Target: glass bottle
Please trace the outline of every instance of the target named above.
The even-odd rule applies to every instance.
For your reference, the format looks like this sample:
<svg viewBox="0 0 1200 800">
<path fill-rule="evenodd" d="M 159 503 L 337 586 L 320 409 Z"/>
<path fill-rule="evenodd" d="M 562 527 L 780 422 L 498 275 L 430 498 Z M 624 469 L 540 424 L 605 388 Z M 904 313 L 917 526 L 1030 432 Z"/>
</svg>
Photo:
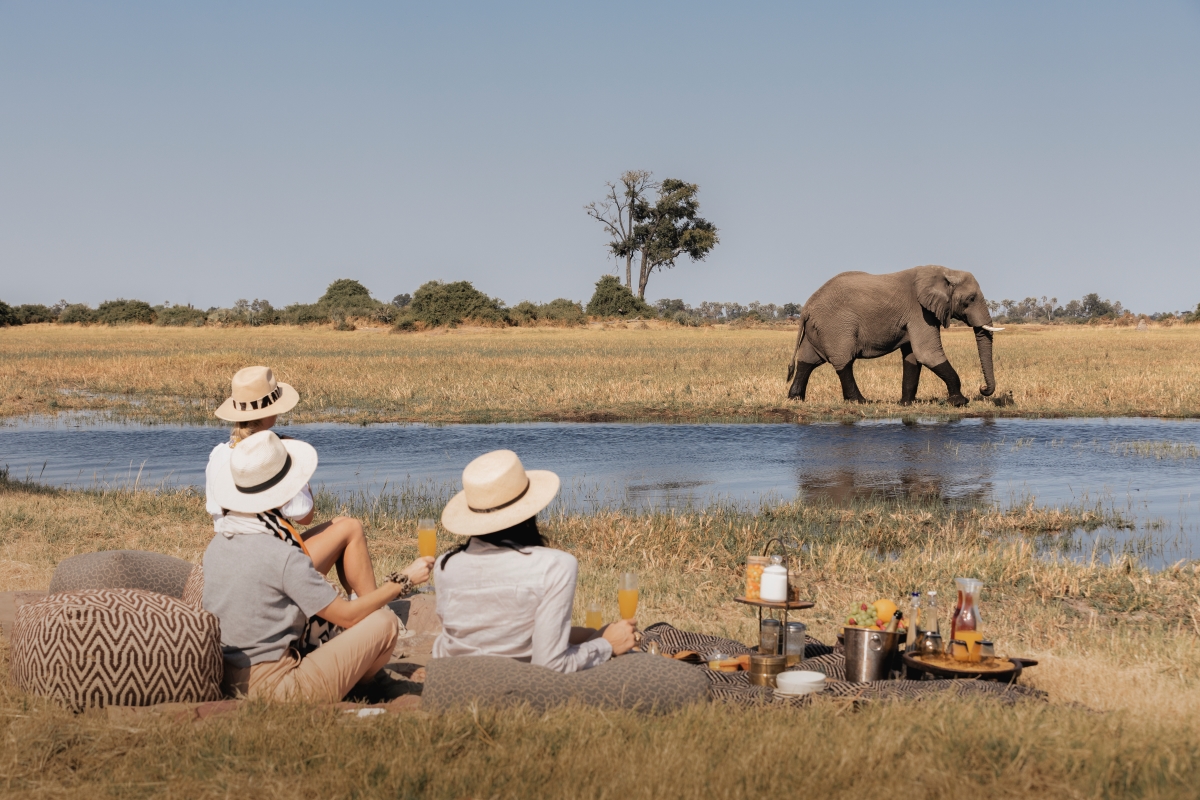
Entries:
<svg viewBox="0 0 1200 800">
<path fill-rule="evenodd" d="M 910 599 L 906 637 L 906 650 L 911 653 L 915 652 L 916 641 L 918 634 L 918 627 L 920 623 L 920 613 L 921 599 L 920 592 L 911 592 Z"/>
<path fill-rule="evenodd" d="M 979 597 L 983 584 L 981 580 L 966 578 L 956 578 L 957 594 L 955 611 L 951 624 L 951 639 L 953 640 L 959 631 L 977 631 L 981 623 L 978 605 Z"/>
<path fill-rule="evenodd" d="M 921 630 L 927 633 L 937 633 L 940 637 L 940 623 L 938 605 L 937 603 L 938 595 L 936 590 L 929 590 L 926 595 L 926 600 L 923 608 Z"/>
</svg>

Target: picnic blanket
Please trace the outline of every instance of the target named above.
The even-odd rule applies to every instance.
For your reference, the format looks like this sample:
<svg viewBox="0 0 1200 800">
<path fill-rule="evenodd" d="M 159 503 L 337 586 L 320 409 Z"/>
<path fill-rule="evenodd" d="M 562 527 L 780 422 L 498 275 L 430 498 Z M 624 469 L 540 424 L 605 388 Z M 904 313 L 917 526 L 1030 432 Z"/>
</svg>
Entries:
<svg viewBox="0 0 1200 800">
<path fill-rule="evenodd" d="M 798 669 L 822 672 L 828 677 L 823 695 L 847 699 L 855 702 L 905 698 L 918 699 L 948 693 L 960 696 L 987 696 L 1008 704 L 1029 700 L 1047 700 L 1047 692 L 1014 684 L 975 680 L 886 680 L 861 683 L 845 681 L 845 660 L 840 648 L 806 637 L 805 659 Z M 776 697 L 773 688 L 751 685 L 746 673 L 719 672 L 700 666 L 709 681 L 709 695 L 712 700 L 741 705 L 758 705 L 762 704 L 802 706 L 812 703 L 818 695 L 806 695 L 799 697 Z M 667 623 L 656 623 L 645 630 L 643 647 L 653 640 L 664 655 L 672 655 L 683 650 L 690 650 L 705 654 L 716 651 L 732 656 L 750 654 L 753 649 L 731 639 L 679 630 Z"/>
</svg>

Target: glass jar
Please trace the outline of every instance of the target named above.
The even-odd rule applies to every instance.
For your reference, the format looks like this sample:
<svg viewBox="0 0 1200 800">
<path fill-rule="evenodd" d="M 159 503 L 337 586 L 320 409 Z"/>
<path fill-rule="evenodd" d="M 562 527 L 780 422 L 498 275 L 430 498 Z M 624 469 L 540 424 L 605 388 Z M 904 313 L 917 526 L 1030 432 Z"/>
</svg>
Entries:
<svg viewBox="0 0 1200 800">
<path fill-rule="evenodd" d="M 776 655 L 780 653 L 781 649 L 783 629 L 779 620 L 769 618 L 761 620 L 760 629 L 759 653 L 766 655 Z"/>
<path fill-rule="evenodd" d="M 766 556 L 752 556 L 747 557 L 745 599 L 753 601 L 761 600 L 761 580 L 764 569 L 770 562 Z"/>
<path fill-rule="evenodd" d="M 787 665 L 790 668 L 803 662 L 805 654 L 806 632 L 806 623 L 795 621 L 789 621 L 786 625 L 784 653 Z"/>
<path fill-rule="evenodd" d="M 978 631 L 982 623 L 979 614 L 978 604 L 983 584 L 981 580 L 966 578 L 956 578 L 957 594 L 956 604 L 951 623 L 951 639 L 955 639 L 960 632 L 971 631 Z"/>
<path fill-rule="evenodd" d="M 784 603 L 788 600 L 787 570 L 783 563 L 783 557 L 779 555 L 772 555 L 768 566 L 763 569 L 760 592 L 760 599 L 765 602 Z"/>
</svg>

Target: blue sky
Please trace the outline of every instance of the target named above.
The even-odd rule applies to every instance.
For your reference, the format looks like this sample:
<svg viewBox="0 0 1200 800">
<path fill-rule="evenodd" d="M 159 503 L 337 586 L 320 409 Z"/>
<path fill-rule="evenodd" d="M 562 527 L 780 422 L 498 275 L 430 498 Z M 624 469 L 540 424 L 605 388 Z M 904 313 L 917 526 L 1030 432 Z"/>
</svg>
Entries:
<svg viewBox="0 0 1200 800">
<path fill-rule="evenodd" d="M 605 256 L 603 231 L 581 209 L 627 168 L 699 183 L 702 212 L 720 228 L 722 242 L 707 261 L 653 276 L 646 296 L 746 302 L 802 301 L 833 273 L 854 269 L 883 272 L 931 262 L 974 271 L 990 300 L 1046 294 L 1065 300 L 1093 290 L 1143 312 L 1195 307 L 1200 295 L 1200 3 L 644 3 L 568 4 L 218 3 L 76 4 L 0 1 L 0 295 L 7 302 L 99 301 L 120 296 L 209 306 L 262 297 L 278 305 L 315 299 L 335 277 L 357 277 L 383 300 L 430 279 L 467 280 L 508 302 L 588 297 L 598 276 L 618 267 Z"/>
</svg>

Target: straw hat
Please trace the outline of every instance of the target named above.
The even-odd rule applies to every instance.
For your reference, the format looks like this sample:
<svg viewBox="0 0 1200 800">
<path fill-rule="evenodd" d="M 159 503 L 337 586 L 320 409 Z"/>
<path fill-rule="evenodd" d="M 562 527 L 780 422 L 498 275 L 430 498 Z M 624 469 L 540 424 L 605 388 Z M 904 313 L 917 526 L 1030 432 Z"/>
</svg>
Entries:
<svg viewBox="0 0 1200 800">
<path fill-rule="evenodd" d="M 441 517 L 442 525 L 451 533 L 466 536 L 477 536 L 501 531 L 534 516 L 551 502 L 560 488 L 560 479 L 555 473 L 543 470 L 525 470 L 516 453 L 510 450 L 498 450 L 480 456 L 468 464 L 463 473 L 463 490 L 454 496 L 445 507 Z"/>
<path fill-rule="evenodd" d="M 212 490 L 213 498 L 224 510 L 245 513 L 256 513 L 280 507 L 296 496 L 314 474 L 318 461 L 315 449 L 306 443 L 294 439 L 282 440 L 270 430 L 256 433 L 241 441 L 231 453 L 229 473 L 213 475 Z"/>
<path fill-rule="evenodd" d="M 232 395 L 214 413 L 218 418 L 229 421 L 246 421 L 264 418 L 291 410 L 298 403 L 299 395 L 293 387 L 285 383 L 277 383 L 271 369 L 263 366 L 253 366 L 239 370 L 232 379 Z"/>
</svg>

